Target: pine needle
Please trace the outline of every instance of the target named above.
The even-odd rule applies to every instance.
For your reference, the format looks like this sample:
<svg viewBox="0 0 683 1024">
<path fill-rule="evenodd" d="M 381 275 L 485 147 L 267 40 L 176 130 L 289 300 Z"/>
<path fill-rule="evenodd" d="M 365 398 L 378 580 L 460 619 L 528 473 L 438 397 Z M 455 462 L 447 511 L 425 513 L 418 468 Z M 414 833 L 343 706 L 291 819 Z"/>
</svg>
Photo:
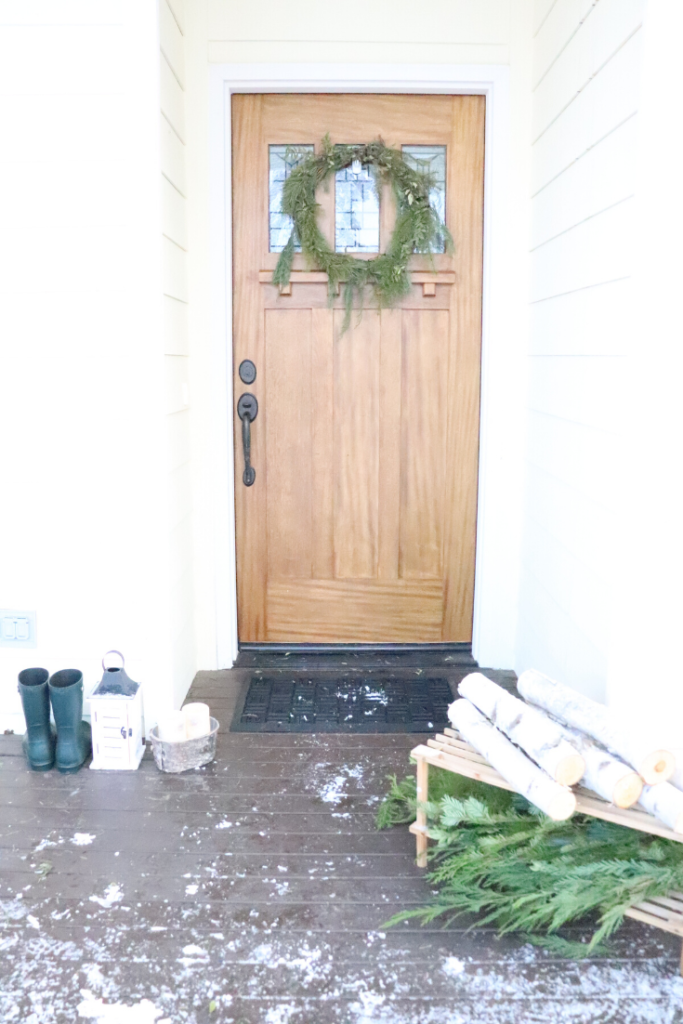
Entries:
<svg viewBox="0 0 683 1024">
<path fill-rule="evenodd" d="M 621 926 L 627 908 L 683 888 L 683 845 L 580 814 L 564 822 L 554 822 L 517 795 L 440 770 L 430 769 L 430 802 L 425 804 L 430 838 L 435 842 L 429 854 L 432 867 L 426 881 L 439 893 L 423 907 L 409 909 L 394 916 L 386 926 L 415 918 L 425 925 L 439 919 L 446 925 L 463 916 L 476 916 L 472 927 L 495 925 L 500 935 L 515 932 L 558 953 L 576 958 L 594 953 Z M 399 783 L 392 777 L 390 790 L 378 813 L 378 828 L 414 820 L 416 804 L 414 778 Z M 593 929 L 589 943 L 571 943 L 556 934 L 562 928 L 578 921 Z M 455 780 L 449 787 L 440 775 Z M 439 778 L 440 794 L 431 784 Z"/>
</svg>

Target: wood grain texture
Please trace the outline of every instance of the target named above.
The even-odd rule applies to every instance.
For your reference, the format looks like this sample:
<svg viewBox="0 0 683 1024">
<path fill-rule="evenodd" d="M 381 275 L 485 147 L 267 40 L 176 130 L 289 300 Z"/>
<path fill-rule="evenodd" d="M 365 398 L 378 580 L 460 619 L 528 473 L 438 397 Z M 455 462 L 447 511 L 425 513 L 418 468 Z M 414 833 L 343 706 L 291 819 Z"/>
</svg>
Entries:
<svg viewBox="0 0 683 1024">
<path fill-rule="evenodd" d="M 335 310 L 334 371 L 334 410 L 335 521 L 334 527 L 335 577 L 374 578 L 377 572 L 378 542 L 379 406 L 380 332 L 380 317 L 368 310 L 359 322 L 355 317 L 350 328 L 343 336 L 341 331 L 344 314 Z"/>
<path fill-rule="evenodd" d="M 252 429 L 252 462 L 256 469 L 258 483 L 248 489 L 242 484 L 243 458 L 240 421 L 236 413 L 237 398 L 245 389 L 237 374 L 240 361 L 251 358 L 258 367 L 264 368 L 264 318 L 257 272 L 260 254 L 267 245 L 267 208 L 262 190 L 251 187 L 253 180 L 267 181 L 268 167 L 267 152 L 260 142 L 262 135 L 261 125 L 262 97 L 254 95 L 232 97 L 233 157 L 233 319 L 235 482 L 238 631 L 240 639 L 265 640 L 265 592 L 267 565 L 265 484 L 267 480 L 265 457 L 264 431 L 268 414 L 264 400 L 264 373 L 249 387 L 259 402 L 259 416 Z"/>
<path fill-rule="evenodd" d="M 444 521 L 444 561 L 446 585 L 443 631 L 449 641 L 471 640 L 474 593 L 479 437 L 483 234 L 483 194 L 485 98 L 454 96 L 452 100 L 453 109 L 451 158 L 448 163 L 447 215 L 455 245 L 456 286 L 452 291 L 452 306 L 449 330 L 450 354 L 448 378 L 448 415 L 446 441 L 447 474 L 445 484 L 445 507 L 453 512 Z"/>
<path fill-rule="evenodd" d="M 267 521 L 268 573 L 278 576 L 310 577 L 312 568 L 312 534 L 313 522 L 311 354 L 311 310 L 267 310 L 265 320 L 265 405 L 268 411 L 266 420 L 267 482 Z"/>
<path fill-rule="evenodd" d="M 334 318 L 332 310 L 315 308 L 311 310 L 312 323 L 311 388 L 312 424 L 311 429 L 312 489 L 312 576 L 316 579 L 331 579 L 334 574 L 334 467 L 330 456 L 334 443 Z"/>
<path fill-rule="evenodd" d="M 442 552 L 444 510 L 444 480 L 446 465 L 444 441 L 448 410 L 446 393 L 449 361 L 448 340 L 449 317 L 446 311 L 411 311 L 402 313 L 402 363 L 401 386 L 402 397 L 401 434 L 402 472 L 400 495 L 400 576 L 407 579 L 443 578 Z"/>
<path fill-rule="evenodd" d="M 381 317 L 380 382 L 379 463 L 379 530 L 378 577 L 382 579 L 398 579 L 399 573 L 400 491 L 401 465 L 401 377 L 402 355 L 402 314 L 400 310 L 382 310 Z"/>
<path fill-rule="evenodd" d="M 267 641 L 306 641 L 313 635 L 322 643 L 373 643 L 389 641 L 400 643 L 437 642 L 441 639 L 443 588 L 441 581 L 397 581 L 339 579 L 315 581 L 289 579 L 285 580 L 269 580 L 267 595 Z"/>
<path fill-rule="evenodd" d="M 477 482 L 481 303 L 484 105 L 483 97 L 421 96 L 266 95 L 234 97 L 235 371 L 243 357 L 255 359 L 259 375 L 251 389 L 261 404 L 253 432 L 256 484 L 248 490 L 241 482 L 243 460 L 239 432 L 236 441 L 239 635 L 241 640 L 397 642 L 467 641 L 471 639 Z M 285 296 L 269 283 L 279 254 L 268 252 L 267 219 L 268 144 L 318 143 L 328 130 L 333 142 L 359 142 L 380 136 L 391 145 L 430 143 L 447 145 L 447 218 L 456 243 L 455 255 L 414 256 L 411 292 L 391 310 L 379 311 L 372 295 L 366 296 L 365 310 L 342 335 L 343 295 L 328 297 L 326 277 L 295 254 L 291 289 Z M 334 223 L 334 188 L 320 190 L 321 225 L 331 241 Z M 381 217 L 381 243 L 386 246 L 393 224 L 393 204 L 384 196 Z M 235 378 L 236 395 L 247 389 Z"/>
</svg>

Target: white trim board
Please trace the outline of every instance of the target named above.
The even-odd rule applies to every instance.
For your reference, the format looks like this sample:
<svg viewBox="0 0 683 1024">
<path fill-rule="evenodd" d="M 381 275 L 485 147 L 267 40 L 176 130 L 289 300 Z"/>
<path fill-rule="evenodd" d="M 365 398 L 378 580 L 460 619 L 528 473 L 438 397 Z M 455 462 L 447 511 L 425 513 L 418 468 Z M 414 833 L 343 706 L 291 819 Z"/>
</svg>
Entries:
<svg viewBox="0 0 683 1024">
<path fill-rule="evenodd" d="M 232 369 L 231 136 L 231 94 L 239 92 L 331 92 L 481 94 L 487 97 L 486 130 L 482 363 L 479 480 L 473 636 L 473 654 L 482 665 L 509 669 L 514 666 L 520 538 L 518 510 L 521 504 L 520 404 L 515 393 L 519 346 L 512 343 L 514 314 L 507 273 L 509 240 L 506 228 L 510 202 L 505 181 L 509 163 L 509 68 L 503 65 L 222 64 L 209 68 L 209 173 L 212 342 L 216 369 L 213 399 L 216 405 L 214 420 L 222 436 L 213 449 L 215 493 L 216 668 L 230 668 L 237 654 L 237 623 L 232 426 Z"/>
</svg>

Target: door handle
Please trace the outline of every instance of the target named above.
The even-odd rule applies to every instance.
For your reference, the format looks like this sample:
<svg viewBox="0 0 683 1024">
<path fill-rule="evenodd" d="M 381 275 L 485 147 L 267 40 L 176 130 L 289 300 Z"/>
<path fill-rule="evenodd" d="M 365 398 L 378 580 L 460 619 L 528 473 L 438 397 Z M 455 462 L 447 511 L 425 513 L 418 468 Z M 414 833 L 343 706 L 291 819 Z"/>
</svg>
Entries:
<svg viewBox="0 0 683 1024">
<path fill-rule="evenodd" d="M 248 487 L 252 486 L 255 480 L 255 471 L 251 464 L 251 423 L 256 419 L 258 412 L 258 403 L 256 397 L 249 393 L 245 393 L 240 396 L 237 406 L 237 412 L 242 424 L 242 437 L 245 467 L 242 478 L 244 485 Z"/>
</svg>

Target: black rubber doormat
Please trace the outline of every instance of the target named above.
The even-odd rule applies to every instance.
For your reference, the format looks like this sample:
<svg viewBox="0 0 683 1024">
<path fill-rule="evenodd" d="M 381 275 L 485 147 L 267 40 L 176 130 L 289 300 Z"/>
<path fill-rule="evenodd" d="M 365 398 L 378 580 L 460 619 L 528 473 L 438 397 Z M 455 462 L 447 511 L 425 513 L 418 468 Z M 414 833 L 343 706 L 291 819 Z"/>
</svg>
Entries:
<svg viewBox="0 0 683 1024">
<path fill-rule="evenodd" d="M 320 680 L 253 676 L 244 686 L 231 726 L 231 731 L 248 732 L 349 732 L 353 733 L 432 732 L 448 725 L 447 708 L 454 698 L 448 681 L 444 678 L 398 679 L 329 679 Z"/>
</svg>

